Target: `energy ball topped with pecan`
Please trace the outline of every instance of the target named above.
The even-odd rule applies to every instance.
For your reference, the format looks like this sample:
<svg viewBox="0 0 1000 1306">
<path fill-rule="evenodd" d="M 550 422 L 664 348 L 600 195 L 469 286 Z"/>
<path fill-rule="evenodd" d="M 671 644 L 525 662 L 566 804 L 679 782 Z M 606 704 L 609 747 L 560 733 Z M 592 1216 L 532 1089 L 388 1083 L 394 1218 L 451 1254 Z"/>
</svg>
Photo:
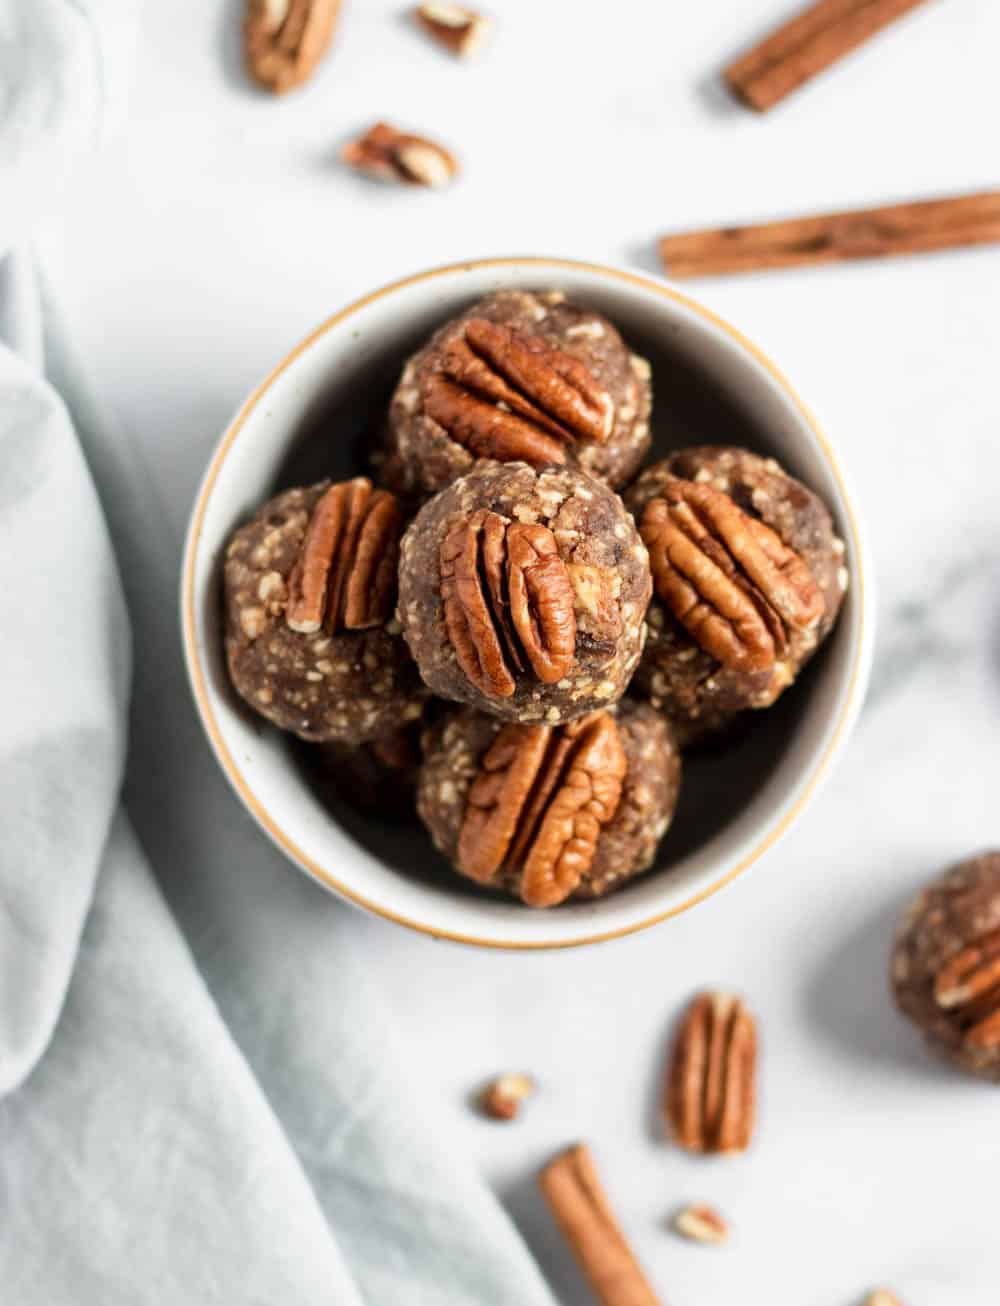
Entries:
<svg viewBox="0 0 1000 1306">
<path fill-rule="evenodd" d="M 431 692 L 510 720 L 556 724 L 615 703 L 624 692 L 641 654 L 651 583 L 646 549 L 620 499 L 606 486 L 569 467 L 552 467 L 539 471 L 523 463 L 485 463 L 426 503 L 405 533 L 401 547 L 398 615 L 421 674 Z"/>
<path fill-rule="evenodd" d="M 738 448 L 703 446 L 675 453 L 646 470 L 626 496 L 649 551 L 654 584 L 646 649 L 634 686 L 675 719 L 688 738 L 719 728 L 744 709 L 767 707 L 775 701 L 830 632 L 849 584 L 843 542 L 836 536 L 830 514 L 818 497 L 771 460 Z"/>
<path fill-rule="evenodd" d="M 393 616 L 399 536 L 404 520 L 396 497 L 362 479 L 288 490 L 269 501 L 228 542 L 224 565 L 226 652 L 230 676 L 235 689 L 252 708 L 278 726 L 308 740 L 360 743 L 419 717 L 426 694 Z"/>
<path fill-rule="evenodd" d="M 552 464 L 575 466 L 615 487 L 627 483 L 637 471 L 650 444 L 651 383 L 649 363 L 629 351 L 615 327 L 601 315 L 567 300 L 561 292 L 502 291 L 492 294 L 437 331 L 426 346 L 407 362 L 389 409 L 395 453 L 411 488 L 434 492 L 469 471 L 477 459 L 524 461 L 537 468 Z"/>
<path fill-rule="evenodd" d="M 568 899 L 600 897 L 649 866 L 674 813 L 680 784 L 680 758 L 668 723 L 650 706 L 626 701 L 613 710 L 593 713 L 562 726 L 506 724 L 471 709 L 454 710 L 426 733 L 417 793 L 417 808 L 435 843 L 460 873 L 487 887 L 502 889 L 534 907 L 550 907 Z"/>
<path fill-rule="evenodd" d="M 926 887 L 906 910 L 898 928 L 892 962 L 891 978 L 897 1005 L 923 1033 L 929 1046 L 963 1071 L 1000 1083 L 1000 852 L 988 852 L 957 865 Z"/>
</svg>

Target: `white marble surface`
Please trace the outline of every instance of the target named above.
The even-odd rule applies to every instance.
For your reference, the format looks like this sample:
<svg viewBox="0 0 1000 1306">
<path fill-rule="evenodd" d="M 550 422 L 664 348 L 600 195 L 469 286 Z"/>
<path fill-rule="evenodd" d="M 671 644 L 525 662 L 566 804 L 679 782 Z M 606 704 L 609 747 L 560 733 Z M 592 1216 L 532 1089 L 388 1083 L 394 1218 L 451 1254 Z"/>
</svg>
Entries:
<svg viewBox="0 0 1000 1306">
<path fill-rule="evenodd" d="M 849 1306 L 870 1284 L 892 1284 L 910 1306 L 988 1306 L 1000 1297 L 998 1092 L 937 1068 L 891 1009 L 884 982 L 890 924 L 901 901 L 936 867 L 998 839 L 994 773 L 1000 706 L 996 521 L 999 251 L 704 282 L 689 288 L 761 343 L 793 378 L 850 464 L 868 515 L 880 587 L 880 638 L 874 684 L 861 725 L 833 779 L 790 836 L 754 872 L 683 919 L 598 950 L 512 957 L 437 945 L 357 915 L 354 926 L 412 1038 L 413 1075 L 453 1105 L 455 1129 L 504 1197 L 565 1303 L 586 1295 L 532 1188 L 537 1162 L 560 1143 L 588 1138 L 640 1255 L 671 1306 L 719 1306 L 739 1300 L 787 1306 Z M 218 433 L 245 392 L 311 325 L 351 298 L 399 274 L 466 255 L 551 252 L 655 270 L 653 239 L 662 230 L 996 185 L 1000 9 L 993 0 L 935 2 L 762 121 L 730 105 L 714 88 L 715 69 L 791 6 L 778 0 L 717 0 L 710 5 L 503 3 L 494 44 L 473 65 L 452 64 L 413 32 L 394 0 L 347 1 L 337 49 L 308 90 L 277 104 L 253 93 L 242 80 L 233 33 L 238 3 L 178 0 L 147 8 L 129 123 L 44 236 L 49 263 L 100 394 L 150 461 L 178 538 L 199 476 Z M 687 995 L 707 982 L 741 987 L 761 1017 L 764 1044 L 761 1123 L 751 1156 L 722 1162 L 688 1160 L 656 1139 L 653 1116 L 665 1035 Z M 377 188 L 344 173 L 335 162 L 338 142 L 376 116 L 399 120 L 450 142 L 465 162 L 464 178 L 446 195 Z M 468 1087 L 495 1070 L 518 1067 L 538 1075 L 544 1090 L 516 1128 L 483 1123 L 464 1107 Z M 736 1226 L 732 1245 L 718 1252 L 685 1245 L 664 1230 L 670 1208 L 694 1198 L 717 1202 Z"/>
</svg>

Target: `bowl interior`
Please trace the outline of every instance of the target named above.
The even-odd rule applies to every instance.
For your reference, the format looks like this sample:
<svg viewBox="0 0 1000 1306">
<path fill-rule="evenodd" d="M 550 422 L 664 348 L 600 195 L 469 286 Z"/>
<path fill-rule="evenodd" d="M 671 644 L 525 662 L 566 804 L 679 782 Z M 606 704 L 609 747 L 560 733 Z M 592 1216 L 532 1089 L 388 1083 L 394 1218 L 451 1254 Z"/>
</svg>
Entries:
<svg viewBox="0 0 1000 1306">
<path fill-rule="evenodd" d="M 226 436 L 206 477 L 189 540 L 188 646 L 200 709 L 227 774 L 267 831 L 306 869 L 366 906 L 431 932 L 496 944 L 544 945 L 579 941 L 631 929 L 684 907 L 738 871 L 780 832 L 814 781 L 856 706 L 865 669 L 860 542 L 839 474 L 802 407 L 755 353 L 723 324 L 655 282 L 563 263 L 515 261 L 451 269 L 403 284 L 356 306 L 311 337 L 250 400 Z M 538 913 L 476 887 L 452 872 L 415 821 L 384 810 L 366 813 L 338 796 L 309 748 L 270 728 L 241 704 L 229 685 L 222 657 L 220 621 L 220 554 L 230 531 L 276 490 L 329 476 L 338 479 L 367 470 L 366 459 L 403 361 L 438 324 L 480 295 L 503 286 L 564 290 L 607 314 L 654 369 L 653 459 L 688 444 L 737 444 L 774 456 L 827 500 L 846 542 L 853 581 L 839 625 L 825 647 L 773 709 L 750 717 L 737 735 L 720 746 L 688 754 L 678 810 L 652 869 L 608 898 Z"/>
</svg>

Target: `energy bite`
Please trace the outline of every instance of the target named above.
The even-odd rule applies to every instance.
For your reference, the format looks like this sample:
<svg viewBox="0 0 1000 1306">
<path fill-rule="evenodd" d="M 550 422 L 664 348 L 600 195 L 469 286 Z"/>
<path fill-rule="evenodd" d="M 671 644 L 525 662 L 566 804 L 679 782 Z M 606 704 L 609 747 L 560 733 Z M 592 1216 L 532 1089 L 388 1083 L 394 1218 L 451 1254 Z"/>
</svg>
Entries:
<svg viewBox="0 0 1000 1306">
<path fill-rule="evenodd" d="M 390 406 L 391 447 L 407 488 L 434 492 L 470 471 L 477 459 L 575 466 L 615 487 L 627 483 L 638 469 L 650 445 L 651 371 L 647 361 L 630 352 L 615 327 L 598 313 L 568 301 L 561 292 L 501 291 L 488 296 L 444 326 L 407 362 Z"/>
<path fill-rule="evenodd" d="M 356 746 L 333 742 L 301 745 L 299 756 L 324 789 L 331 788 L 349 804 L 360 811 L 377 815 L 381 821 L 413 820 L 416 778 L 420 762 L 420 722 L 415 722 Z"/>
<path fill-rule="evenodd" d="M 556 724 L 612 704 L 623 695 L 641 654 L 651 581 L 646 549 L 620 499 L 607 487 L 572 468 L 552 467 L 539 471 L 523 463 L 485 463 L 427 502 L 403 536 L 400 558 L 398 616 L 423 680 L 433 693 L 510 720 Z"/>
<path fill-rule="evenodd" d="M 1000 1083 L 1000 852 L 987 852 L 951 868 L 922 891 L 904 913 L 897 930 L 891 968 L 891 981 L 897 1006 L 921 1030 L 929 1047 L 959 1068 L 978 1077 Z"/>
<path fill-rule="evenodd" d="M 396 497 L 360 478 L 334 485 L 327 482 L 283 492 L 266 503 L 228 542 L 224 564 L 225 648 L 230 677 L 236 691 L 256 711 L 282 729 L 308 740 L 358 744 L 419 717 L 426 693 L 392 616 L 402 514 Z"/>
<path fill-rule="evenodd" d="M 769 707 L 788 686 L 831 631 L 849 583 L 843 542 L 836 536 L 828 510 L 815 494 L 782 470 L 777 462 L 737 448 L 701 446 L 673 454 L 647 469 L 625 496 L 650 553 L 655 592 L 647 618 L 649 630 L 646 648 L 635 679 L 635 688 L 671 716 L 688 739 L 720 728 L 745 709 Z"/>
<path fill-rule="evenodd" d="M 648 705 L 626 701 L 611 711 L 597 712 L 562 726 L 506 724 L 469 708 L 452 711 L 426 733 L 417 789 L 417 810 L 437 846 L 460 873 L 488 887 L 502 889 L 534 907 L 553 906 L 569 898 L 600 897 L 649 867 L 675 810 L 680 785 L 681 759 L 667 721 Z"/>
</svg>

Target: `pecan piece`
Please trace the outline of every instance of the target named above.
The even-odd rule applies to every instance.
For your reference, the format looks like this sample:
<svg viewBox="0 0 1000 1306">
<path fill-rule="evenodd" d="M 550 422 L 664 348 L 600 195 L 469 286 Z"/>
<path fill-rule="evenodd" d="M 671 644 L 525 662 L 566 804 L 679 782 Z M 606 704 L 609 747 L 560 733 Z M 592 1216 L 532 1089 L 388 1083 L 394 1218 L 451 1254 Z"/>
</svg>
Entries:
<svg viewBox="0 0 1000 1306">
<path fill-rule="evenodd" d="M 453 53 L 461 57 L 466 57 L 478 49 L 488 35 L 493 21 L 486 16 L 459 4 L 442 2 L 420 4 L 415 11 L 417 20 L 427 33 L 440 44 Z"/>
<path fill-rule="evenodd" d="M 617 599 L 621 589 L 621 574 L 609 567 L 583 563 L 569 563 L 568 570 L 577 608 L 590 618 L 590 634 L 606 643 L 611 654 L 615 651 L 616 643 L 622 632 L 623 624 Z"/>
<path fill-rule="evenodd" d="M 445 429 L 453 440 L 469 449 L 478 457 L 495 459 L 499 461 L 524 461 L 535 467 L 566 463 L 565 449 L 559 442 L 516 415 L 471 394 L 441 375 L 432 374 L 425 383 L 423 398 L 423 412 Z"/>
<path fill-rule="evenodd" d="M 1000 1047 L 1000 930 L 995 930 L 969 943 L 949 959 L 936 974 L 934 985 L 934 997 L 937 1004 L 953 1014 L 960 1021 L 962 1042 L 971 1049 L 986 1050 Z"/>
<path fill-rule="evenodd" d="M 681 1236 L 698 1243 L 720 1245 L 729 1239 L 729 1226 L 723 1216 L 713 1207 L 703 1204 L 686 1206 L 676 1213 L 673 1220 L 673 1226 Z"/>
<path fill-rule="evenodd" d="M 288 580 L 289 596 L 285 614 L 286 625 L 300 633 L 315 633 L 325 626 L 329 633 L 374 627 L 384 622 L 390 612 L 394 595 L 402 514 L 396 497 L 385 490 L 374 490 L 368 479 L 359 478 L 327 488 L 313 509 L 298 558 Z"/>
<path fill-rule="evenodd" d="M 559 556 L 554 534 L 547 527 L 537 524 L 514 522 L 507 529 L 508 583 L 511 621 L 534 673 L 542 683 L 553 684 L 562 678 L 572 665 L 575 653 L 576 625 L 573 588 L 565 564 Z"/>
<path fill-rule="evenodd" d="M 620 801 L 627 764 L 617 725 L 610 713 L 594 713 L 562 727 L 512 724 L 503 727 L 481 760 L 479 771 L 470 789 L 458 846 L 458 865 L 468 876 L 487 884 L 504 868 L 521 872 L 520 894 L 528 905 L 540 907 L 556 905 L 571 894 L 592 864 L 601 832 L 612 821 Z"/>
<path fill-rule="evenodd" d="M 281 94 L 302 84 L 311 76 L 331 42 L 340 8 L 340 0 L 248 0 L 244 22 L 244 52 L 248 72 L 257 83 L 276 94 Z"/>
<path fill-rule="evenodd" d="M 676 1039 L 666 1083 L 665 1119 L 676 1142 L 691 1151 L 724 1153 L 742 1151 L 748 1147 L 753 1129 L 755 1109 L 756 1031 L 754 1017 L 739 997 L 709 990 L 695 997 L 685 1014 Z"/>
<path fill-rule="evenodd" d="M 566 461 L 565 447 L 577 440 L 606 441 L 613 428 L 615 416 L 613 400 L 579 359 L 547 345 L 544 341 L 483 318 L 471 318 L 465 324 L 461 335 L 450 341 L 443 353 L 441 371 L 427 378 L 424 388 L 424 413 L 475 454 L 505 461 L 521 459 L 537 467 Z"/>
<path fill-rule="evenodd" d="M 378 122 L 360 137 L 346 144 L 341 151 L 342 160 L 355 169 L 379 180 L 430 187 L 441 187 L 450 182 L 458 172 L 458 163 L 452 154 L 441 145 L 426 138 L 404 132 L 384 122 Z"/>
<path fill-rule="evenodd" d="M 575 656 L 576 628 L 572 586 L 551 531 L 545 526 L 507 521 L 497 514 L 482 508 L 451 529 L 439 549 L 441 596 L 446 631 L 460 666 L 473 685 L 489 697 L 510 698 L 516 690 L 515 675 L 529 665 L 541 683 L 555 683 L 569 671 Z"/>
<path fill-rule="evenodd" d="M 509 1072 L 502 1074 L 485 1086 L 479 1095 L 479 1105 L 485 1114 L 495 1120 L 508 1121 L 515 1119 L 519 1115 L 522 1104 L 535 1092 L 536 1087 L 534 1079 L 522 1073 Z"/>
<path fill-rule="evenodd" d="M 817 625 L 824 612 L 823 595 L 802 558 L 767 525 L 743 512 L 728 495 L 706 484 L 672 478 L 646 506 L 639 531 L 647 546 L 657 594 L 702 648 L 725 666 L 745 673 L 767 670 L 787 651 L 789 630 L 806 631 Z"/>
</svg>

